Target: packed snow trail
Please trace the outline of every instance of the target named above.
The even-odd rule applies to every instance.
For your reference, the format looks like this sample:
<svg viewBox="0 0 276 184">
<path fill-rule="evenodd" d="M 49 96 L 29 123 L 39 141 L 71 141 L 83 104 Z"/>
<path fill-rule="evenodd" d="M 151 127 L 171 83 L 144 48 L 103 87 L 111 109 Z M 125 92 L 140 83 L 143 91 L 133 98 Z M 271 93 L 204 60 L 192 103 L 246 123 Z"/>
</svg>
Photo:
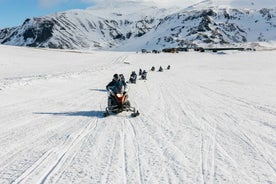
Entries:
<svg viewBox="0 0 276 184">
<path fill-rule="evenodd" d="M 276 133 L 276 102 L 275 95 L 276 63 L 266 59 L 276 56 L 276 52 L 232 52 L 221 55 L 209 53 L 145 54 L 114 52 L 88 52 L 78 53 L 10 47 L 0 47 L 4 54 L 0 61 L 1 84 L 0 97 L 0 183 L 165 183 L 273 183 L 276 179 L 275 173 Z M 104 118 L 102 116 L 107 103 L 107 94 L 104 87 L 111 79 L 114 73 L 124 73 L 127 80 L 132 71 L 140 68 L 149 70 L 152 66 L 165 68 L 169 64 L 173 67 L 163 72 L 148 72 L 148 80 L 137 80 L 137 84 L 130 84 L 129 98 L 132 105 L 140 111 L 141 115 L 135 118 L 130 118 L 130 113 L 126 112 Z M 30 58 L 21 59 L 31 53 Z M 24 66 L 25 70 L 19 70 L 20 66 Z M 12 52 L 17 52 L 16 58 Z M 59 60 L 52 61 L 53 57 Z M 15 62 L 17 67 L 13 70 Z"/>
</svg>

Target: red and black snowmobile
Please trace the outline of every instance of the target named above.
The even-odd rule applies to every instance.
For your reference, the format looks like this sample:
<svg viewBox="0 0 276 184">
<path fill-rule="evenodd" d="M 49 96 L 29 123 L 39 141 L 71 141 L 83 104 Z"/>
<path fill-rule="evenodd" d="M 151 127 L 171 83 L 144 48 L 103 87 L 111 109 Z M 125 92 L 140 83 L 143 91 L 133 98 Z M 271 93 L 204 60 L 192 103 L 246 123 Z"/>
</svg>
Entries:
<svg viewBox="0 0 276 184">
<path fill-rule="evenodd" d="M 133 117 L 135 117 L 139 115 L 140 114 L 138 110 L 136 112 L 136 110 L 133 106 L 132 108 L 128 99 L 127 91 L 119 90 L 121 91 L 114 92 L 114 90 L 110 89 L 108 89 L 109 94 L 108 101 L 108 105 L 105 110 L 104 115 L 104 117 L 108 116 L 112 113 L 116 113 L 114 114 L 120 113 L 124 111 L 128 111 L 132 112 L 131 115 Z"/>
</svg>

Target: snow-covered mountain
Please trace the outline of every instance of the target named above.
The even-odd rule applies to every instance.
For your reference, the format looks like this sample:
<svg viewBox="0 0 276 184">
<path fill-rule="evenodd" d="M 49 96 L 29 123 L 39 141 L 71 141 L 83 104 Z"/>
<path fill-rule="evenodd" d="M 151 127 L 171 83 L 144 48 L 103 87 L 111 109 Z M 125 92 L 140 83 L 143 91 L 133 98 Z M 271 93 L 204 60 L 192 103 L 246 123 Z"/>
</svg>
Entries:
<svg viewBox="0 0 276 184">
<path fill-rule="evenodd" d="M 136 2 L 114 3 L 110 5 L 100 6 L 89 8 L 85 10 L 73 10 L 46 16 L 27 19 L 21 26 L 10 28 L 0 30 L 0 43 L 8 45 L 57 48 L 80 49 L 91 49 L 95 48 L 125 50 L 138 50 L 142 48 L 153 49 L 159 49 L 167 47 L 191 46 L 231 44 L 254 42 L 260 42 L 276 40 L 276 10 L 275 6 L 268 6 L 266 3 L 262 4 L 251 1 L 241 1 L 229 0 L 219 1 L 204 0 L 192 5 L 171 9 L 160 8 L 151 3 L 140 3 Z"/>
</svg>

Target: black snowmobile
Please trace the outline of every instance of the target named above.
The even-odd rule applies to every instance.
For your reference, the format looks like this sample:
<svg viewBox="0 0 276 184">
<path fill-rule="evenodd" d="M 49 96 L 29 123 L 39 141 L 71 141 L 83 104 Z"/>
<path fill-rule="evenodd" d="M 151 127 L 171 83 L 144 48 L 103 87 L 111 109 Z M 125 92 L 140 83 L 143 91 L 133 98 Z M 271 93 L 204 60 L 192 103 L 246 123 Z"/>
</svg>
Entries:
<svg viewBox="0 0 276 184">
<path fill-rule="evenodd" d="M 108 90 L 109 92 L 108 103 L 108 107 L 106 107 L 106 109 L 104 113 L 104 117 L 108 116 L 112 113 L 116 113 L 114 114 L 120 113 L 124 111 L 128 111 L 132 112 L 131 115 L 133 117 L 135 117 L 139 115 L 140 114 L 138 110 L 136 111 L 137 110 L 133 107 L 131 107 L 130 102 L 129 103 L 127 92 L 123 90 L 116 92 L 112 88 Z"/>
<path fill-rule="evenodd" d="M 130 76 L 129 82 L 132 83 L 136 84 L 137 74 L 136 75 L 135 71 L 133 71 Z"/>
<path fill-rule="evenodd" d="M 158 69 L 159 72 L 163 72 L 163 69 L 160 65 L 159 71 Z"/>
<path fill-rule="evenodd" d="M 142 69 L 139 69 L 139 76 L 143 75 L 142 74 Z"/>
<path fill-rule="evenodd" d="M 147 72 L 145 70 L 142 72 L 141 79 L 143 80 L 147 80 Z"/>
</svg>

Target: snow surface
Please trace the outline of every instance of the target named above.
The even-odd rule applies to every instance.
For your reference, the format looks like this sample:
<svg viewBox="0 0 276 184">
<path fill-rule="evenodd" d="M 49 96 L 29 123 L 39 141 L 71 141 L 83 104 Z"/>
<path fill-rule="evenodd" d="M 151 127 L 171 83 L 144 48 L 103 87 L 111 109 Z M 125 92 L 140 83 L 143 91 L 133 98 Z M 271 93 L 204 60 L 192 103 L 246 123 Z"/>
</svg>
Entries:
<svg viewBox="0 0 276 184">
<path fill-rule="evenodd" d="M 276 62 L 276 51 L 202 53 L 190 52 L 175 54 L 145 54 L 129 52 L 66 51 L 0 46 L 0 183 L 151 183 L 275 183 L 276 151 Z M 129 84 L 129 96 L 131 104 L 139 110 L 141 115 L 133 119 L 128 112 L 103 118 L 102 114 L 107 103 L 107 94 L 104 86 L 111 80 L 113 73 L 123 73 L 127 79 L 131 72 L 140 68 L 148 70 L 152 66 L 165 68 L 169 63 L 172 69 L 161 72 L 148 72 L 148 81 L 139 80 L 136 85 Z"/>
</svg>

